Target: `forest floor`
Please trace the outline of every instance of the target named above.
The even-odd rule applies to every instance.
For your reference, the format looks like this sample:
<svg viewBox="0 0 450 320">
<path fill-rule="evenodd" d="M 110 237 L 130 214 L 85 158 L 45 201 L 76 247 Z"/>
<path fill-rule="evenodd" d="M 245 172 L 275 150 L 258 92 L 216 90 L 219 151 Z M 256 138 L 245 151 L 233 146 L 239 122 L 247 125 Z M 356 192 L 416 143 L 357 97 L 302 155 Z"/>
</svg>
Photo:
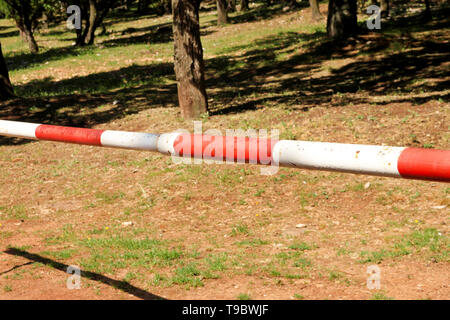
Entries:
<svg viewBox="0 0 450 320">
<path fill-rule="evenodd" d="M 170 157 L 152 153 L 6 138 L 0 138 L 0 299 L 450 299 L 449 226 L 450 189 L 449 184 L 283 168 L 273 176 L 262 175 L 256 165 L 174 164 Z M 202 117 L 203 129 L 278 129 L 281 138 L 302 140 L 450 149 L 449 61 L 450 39 L 448 10 L 434 11 L 434 20 L 423 24 L 416 15 L 382 24 L 381 31 L 364 33 L 338 48 L 326 40 L 325 21 L 311 22 L 309 8 L 289 13 L 278 6 L 253 8 L 247 13 L 232 13 L 230 25 L 217 27 L 215 11 L 203 11 L 201 21 L 210 112 Z M 94 47 L 73 48 L 73 34 L 62 25 L 41 31 L 36 37 L 42 49 L 38 55 L 30 55 L 10 20 L 0 20 L 0 35 L 15 90 L 23 98 L 0 105 L 0 118 L 43 123 L 159 133 L 181 128 L 193 131 L 193 122 L 180 119 L 173 68 L 170 16 L 137 18 L 117 15 L 107 21 L 107 33 L 98 37 Z M 69 265 L 81 267 L 81 290 L 67 289 Z M 375 265 L 380 269 L 380 290 L 367 288 L 368 268 Z M 326 16 L 326 6 L 321 6 L 322 13 Z"/>
</svg>

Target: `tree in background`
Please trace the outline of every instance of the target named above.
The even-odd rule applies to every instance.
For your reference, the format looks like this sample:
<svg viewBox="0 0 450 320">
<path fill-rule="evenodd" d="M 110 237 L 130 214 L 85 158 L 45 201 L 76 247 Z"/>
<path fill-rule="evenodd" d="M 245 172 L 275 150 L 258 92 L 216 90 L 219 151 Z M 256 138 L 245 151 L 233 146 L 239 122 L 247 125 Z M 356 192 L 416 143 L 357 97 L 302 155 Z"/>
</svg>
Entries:
<svg viewBox="0 0 450 320">
<path fill-rule="evenodd" d="M 318 4 L 318 0 L 309 0 L 310 5 L 312 12 L 312 19 L 317 21 L 322 19 L 322 16 L 320 12 Z"/>
<path fill-rule="evenodd" d="M 236 4 L 235 0 L 227 0 L 228 6 L 228 11 L 231 12 L 236 12 Z"/>
<path fill-rule="evenodd" d="M 380 0 L 381 17 L 383 18 L 387 18 L 389 16 L 390 12 L 390 7 L 389 0 Z"/>
<path fill-rule="evenodd" d="M 14 97 L 14 92 L 10 80 L 7 67 L 2 51 L 1 42 L 0 44 L 0 101 L 5 101 L 13 97 Z"/>
<path fill-rule="evenodd" d="M 200 36 L 199 14 L 200 0 L 172 0 L 174 46 L 174 66 L 177 82 L 179 104 L 183 118 L 195 118 L 208 111 L 208 107 L 207 98 L 204 81 L 204 72 L 203 51 Z"/>
<path fill-rule="evenodd" d="M 240 11 L 245 11 L 249 10 L 249 0 L 240 0 Z"/>
<path fill-rule="evenodd" d="M 220 25 L 227 24 L 228 22 L 228 5 L 227 0 L 216 0 L 217 7 L 218 23 Z"/>
<path fill-rule="evenodd" d="M 425 0 L 425 7 L 424 20 L 427 21 L 431 20 L 432 18 L 431 11 L 430 0 Z"/>
<path fill-rule="evenodd" d="M 327 27 L 327 33 L 329 38 L 336 40 L 341 39 L 345 39 L 352 35 L 356 33 L 357 29 L 357 0 L 330 0 L 328 8 Z"/>
<path fill-rule="evenodd" d="M 41 18 L 44 11 L 44 4 L 49 1 L 43 0 L 0 0 L 0 9 L 8 18 L 12 18 L 15 22 L 20 31 L 21 36 L 28 44 L 29 48 L 32 53 L 38 53 L 39 48 L 34 36 L 34 32 L 38 25 L 39 19 Z"/>
<path fill-rule="evenodd" d="M 287 7 L 291 10 L 298 8 L 299 8 L 299 5 L 296 0 L 284 0 L 285 3 Z"/>
<path fill-rule="evenodd" d="M 107 14 L 115 7 L 120 4 L 120 0 L 63 0 L 64 5 L 67 7 L 71 5 L 76 5 L 80 7 L 81 11 L 81 18 L 83 22 L 81 28 L 82 29 L 75 29 L 76 34 L 77 36 L 75 44 L 78 46 L 91 45 L 94 43 L 95 36 L 95 32 L 102 24 Z"/>
</svg>

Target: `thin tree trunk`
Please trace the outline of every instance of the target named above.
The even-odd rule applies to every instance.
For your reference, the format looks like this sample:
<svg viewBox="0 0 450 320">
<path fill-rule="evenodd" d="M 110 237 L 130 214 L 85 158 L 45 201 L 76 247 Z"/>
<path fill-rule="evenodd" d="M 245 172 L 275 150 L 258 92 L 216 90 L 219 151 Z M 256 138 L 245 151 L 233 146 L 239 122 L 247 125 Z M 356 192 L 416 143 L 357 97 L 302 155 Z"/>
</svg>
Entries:
<svg viewBox="0 0 450 320">
<path fill-rule="evenodd" d="M 357 32 L 357 4 L 356 0 L 330 0 L 329 3 L 327 23 L 327 33 L 329 38 L 337 40 L 338 39 L 345 39 Z"/>
<path fill-rule="evenodd" d="M 204 81 L 204 72 L 203 51 L 200 36 L 199 13 L 200 0 L 172 0 L 173 20 L 174 48 L 174 66 L 177 82 L 179 104 L 183 118 L 197 118 L 208 110 L 207 98 Z"/>
<path fill-rule="evenodd" d="M 381 17 L 384 18 L 388 17 L 390 12 L 390 7 L 389 0 L 380 0 Z"/>
<path fill-rule="evenodd" d="M 90 45 L 94 43 L 95 33 L 95 31 L 97 27 L 98 13 L 96 4 L 95 0 L 89 0 L 89 23 L 88 30 L 86 35 L 85 42 L 86 43 Z"/>
<path fill-rule="evenodd" d="M 320 12 L 318 4 L 318 0 L 309 0 L 310 5 L 312 12 L 312 19 L 317 21 L 322 19 L 322 16 Z"/>
<path fill-rule="evenodd" d="M 165 14 L 170 14 L 172 11 L 172 7 L 171 0 L 164 0 L 164 8 Z"/>
<path fill-rule="evenodd" d="M 14 92 L 10 80 L 6 63 L 2 53 L 1 42 L 0 44 L 0 101 L 5 101 L 10 99 L 14 97 Z"/>
<path fill-rule="evenodd" d="M 228 3 L 227 2 L 228 7 L 228 11 L 231 12 L 236 12 L 236 5 L 235 0 L 229 0 L 227 1 Z"/>
<path fill-rule="evenodd" d="M 241 0 L 240 3 L 240 11 L 245 11 L 249 10 L 249 0 Z"/>
<path fill-rule="evenodd" d="M 289 8 L 290 10 L 291 8 L 291 10 L 299 7 L 299 6 L 296 0 L 284 0 L 284 1 Z"/>
<path fill-rule="evenodd" d="M 425 0 L 425 7 L 424 20 L 427 21 L 431 20 L 432 18 L 431 11 L 430 0 Z"/>
<path fill-rule="evenodd" d="M 19 27 L 21 37 L 26 41 L 29 47 L 31 53 L 38 53 L 39 49 L 39 48 L 35 39 L 32 31 L 31 26 L 27 26 L 23 24 L 17 24 L 18 29 Z"/>
<path fill-rule="evenodd" d="M 228 7 L 227 0 L 216 0 L 217 5 L 218 23 L 220 25 L 227 24 L 228 22 Z"/>
</svg>

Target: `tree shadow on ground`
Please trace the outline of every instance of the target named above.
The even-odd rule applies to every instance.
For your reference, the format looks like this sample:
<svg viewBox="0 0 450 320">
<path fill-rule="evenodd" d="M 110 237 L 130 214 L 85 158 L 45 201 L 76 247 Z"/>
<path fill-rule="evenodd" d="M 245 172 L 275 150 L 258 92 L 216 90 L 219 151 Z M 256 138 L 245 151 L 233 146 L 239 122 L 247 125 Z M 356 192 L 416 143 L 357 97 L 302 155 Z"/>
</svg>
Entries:
<svg viewBox="0 0 450 320">
<path fill-rule="evenodd" d="M 372 96 L 389 97 L 384 102 L 382 98 L 377 104 L 397 103 L 409 101 L 413 104 L 421 104 L 431 100 L 449 101 L 448 91 L 449 86 L 448 71 L 444 66 L 449 60 L 450 50 L 449 33 L 437 32 L 444 22 L 449 22 L 449 17 L 444 10 L 441 17 L 431 22 L 418 24 L 415 31 L 435 31 L 413 37 L 409 32 L 367 33 L 343 43 L 338 44 L 328 41 L 323 30 L 311 33 L 285 32 L 259 39 L 247 44 L 225 49 L 223 54 L 205 61 L 207 74 L 206 83 L 209 96 L 213 101 L 210 105 L 210 115 L 237 113 L 265 106 L 280 105 L 297 110 L 307 110 L 316 106 L 341 107 L 351 104 L 373 103 Z M 50 78 L 32 81 L 15 89 L 33 96 L 49 96 L 41 99 L 23 99 L 3 104 L 0 110 L 0 118 L 6 119 L 87 127 L 121 118 L 130 114 L 157 107 L 174 107 L 177 103 L 177 93 L 172 63 L 154 63 L 146 66 L 135 65 L 117 70 L 57 81 Z M 0 144 L 14 144 L 24 140 L 2 138 Z"/>
<path fill-rule="evenodd" d="M 172 31 L 172 23 L 160 23 L 162 24 L 153 25 L 145 27 L 139 28 L 128 28 L 120 32 L 120 38 L 116 39 L 104 40 L 101 44 L 108 47 L 115 46 L 121 46 L 133 44 L 144 43 L 164 43 L 169 42 L 173 40 Z M 132 35 L 136 33 L 140 35 Z"/>
<path fill-rule="evenodd" d="M 0 38 L 4 38 L 11 37 L 19 36 L 19 31 L 17 30 L 12 30 L 14 31 L 2 32 L 0 34 Z"/>
<path fill-rule="evenodd" d="M 113 279 L 100 274 L 88 271 L 81 271 L 81 276 L 88 279 L 102 283 L 117 289 L 141 299 L 148 300 L 166 300 L 161 297 L 148 292 L 144 290 L 134 286 L 127 282 Z M 10 248 L 6 250 L 5 249 L 4 253 L 15 256 L 22 257 L 31 261 L 20 266 L 22 266 L 36 262 L 60 271 L 66 273 L 69 265 L 64 264 L 41 256 L 37 254 L 30 253 L 26 251 L 15 248 Z"/>
<path fill-rule="evenodd" d="M 275 4 L 271 6 L 267 6 L 265 2 L 244 12 L 240 12 L 235 16 L 230 16 L 229 19 L 230 23 L 236 24 L 239 23 L 252 22 L 256 21 L 272 19 L 278 16 L 300 10 L 309 6 L 309 4 L 307 1 L 297 2 L 297 8 L 292 8 L 287 11 L 285 10 L 286 4 Z"/>
<path fill-rule="evenodd" d="M 48 98 L 22 98 L 3 103 L 0 109 L 0 119 L 81 127 L 91 127 L 95 125 L 112 121 L 145 110 L 158 107 L 175 107 L 177 100 L 177 92 L 172 63 L 156 63 L 151 65 L 144 66 L 134 65 L 114 71 L 99 73 L 57 81 L 47 78 L 30 82 L 22 86 L 16 87 L 16 92 L 34 96 L 48 95 Z M 0 137 L 0 145 L 11 145 L 27 143 L 27 140 L 12 138 Z"/>
<path fill-rule="evenodd" d="M 302 110 L 306 110 L 315 106 L 344 106 L 349 104 L 370 103 L 373 96 L 393 96 L 426 93 L 428 97 L 390 98 L 390 103 L 407 100 L 414 104 L 434 100 L 448 101 L 448 94 L 444 91 L 449 88 L 448 71 L 444 66 L 450 56 L 450 43 L 441 35 L 435 36 L 425 35 L 415 38 L 405 31 L 391 34 L 370 33 L 340 44 L 329 42 L 323 32 L 308 34 L 289 32 L 256 41 L 244 48 L 241 46 L 229 49 L 230 53 L 236 50 L 246 51 L 242 56 L 224 55 L 207 62 L 208 73 L 207 88 L 218 88 L 214 104 L 211 109 L 211 114 L 236 113 L 251 109 L 255 109 L 267 103 L 272 104 L 300 105 Z M 418 24 L 421 15 L 409 18 L 416 27 L 416 31 L 428 31 L 440 29 L 450 21 L 444 9 L 435 21 L 425 24 Z M 287 55 L 288 59 L 279 59 L 280 54 Z M 404 21 L 400 19 L 397 23 L 403 26 Z M 342 95 L 336 100 L 336 94 Z M 390 25 L 394 27 L 395 20 Z"/>
</svg>

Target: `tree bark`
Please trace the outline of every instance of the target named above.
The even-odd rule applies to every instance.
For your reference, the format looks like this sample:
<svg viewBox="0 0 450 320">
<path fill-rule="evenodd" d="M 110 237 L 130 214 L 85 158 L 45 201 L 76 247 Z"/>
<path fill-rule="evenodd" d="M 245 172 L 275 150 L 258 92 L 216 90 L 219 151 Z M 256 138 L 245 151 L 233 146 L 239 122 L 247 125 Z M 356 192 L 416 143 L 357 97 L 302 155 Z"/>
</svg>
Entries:
<svg viewBox="0 0 450 320">
<path fill-rule="evenodd" d="M 179 104 L 183 118 L 196 118 L 208 111 L 208 107 L 207 98 L 204 81 L 204 72 L 203 51 L 200 36 L 199 13 L 200 0 L 172 0 L 173 23 L 174 45 L 174 66 L 177 82 Z"/>
<path fill-rule="evenodd" d="M 94 43 L 95 33 L 95 31 L 97 27 L 96 25 L 98 20 L 98 16 L 97 5 L 95 0 L 89 0 L 89 24 L 87 33 L 85 39 L 85 43 L 89 44 L 90 45 Z"/>
<path fill-rule="evenodd" d="M 289 9 L 293 10 L 294 9 L 299 8 L 299 5 L 296 0 L 284 0 L 284 1 L 289 8 Z"/>
<path fill-rule="evenodd" d="M 171 14 L 172 10 L 172 5 L 171 0 L 164 0 L 164 8 L 165 14 Z"/>
<path fill-rule="evenodd" d="M 31 27 L 21 23 L 17 23 L 17 27 L 19 28 L 20 32 L 20 34 L 23 39 L 28 45 L 31 53 L 38 53 L 39 49 L 38 45 L 34 37 L 34 35 Z"/>
<path fill-rule="evenodd" d="M 322 16 L 320 12 L 318 4 L 318 0 L 309 0 L 310 5 L 312 12 L 312 19 L 317 21 L 322 19 Z"/>
<path fill-rule="evenodd" d="M 384 18 L 388 17 L 390 9 L 389 0 L 380 0 L 381 17 Z"/>
<path fill-rule="evenodd" d="M 240 11 L 245 11 L 249 10 L 249 0 L 241 0 L 240 3 Z"/>
<path fill-rule="evenodd" d="M 6 63 L 2 53 L 1 42 L 0 44 L 0 101 L 5 101 L 10 99 L 14 97 L 14 92 L 10 80 Z"/>
<path fill-rule="evenodd" d="M 329 38 L 336 40 L 341 39 L 345 39 L 357 32 L 357 0 L 330 0 L 329 2 L 327 22 L 327 33 Z"/>
<path fill-rule="evenodd" d="M 227 3 L 228 8 L 228 12 L 236 12 L 236 4 L 235 0 L 228 0 Z"/>
<path fill-rule="evenodd" d="M 217 5 L 218 23 L 220 25 L 227 24 L 228 22 L 228 7 L 227 0 L 216 0 Z"/>
<path fill-rule="evenodd" d="M 432 18 L 431 11 L 430 0 L 425 0 L 425 7 L 424 20 L 427 21 L 431 20 Z"/>
</svg>

